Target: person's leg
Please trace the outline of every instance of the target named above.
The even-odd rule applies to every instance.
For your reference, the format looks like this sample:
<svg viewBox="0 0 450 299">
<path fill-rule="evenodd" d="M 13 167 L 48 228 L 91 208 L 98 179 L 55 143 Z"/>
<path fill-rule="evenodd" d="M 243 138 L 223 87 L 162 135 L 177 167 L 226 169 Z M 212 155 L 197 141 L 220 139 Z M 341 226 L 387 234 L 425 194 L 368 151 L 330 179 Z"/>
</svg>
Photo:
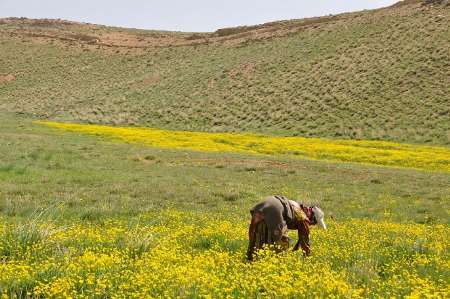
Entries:
<svg viewBox="0 0 450 299">
<path fill-rule="evenodd" d="M 252 218 L 249 226 L 249 230 L 248 234 L 249 238 L 249 243 L 247 253 L 247 259 L 251 261 L 253 258 L 254 250 L 255 250 L 257 234 L 256 231 L 257 226 L 264 220 L 264 215 L 258 212 L 256 212 L 252 214 Z"/>
</svg>

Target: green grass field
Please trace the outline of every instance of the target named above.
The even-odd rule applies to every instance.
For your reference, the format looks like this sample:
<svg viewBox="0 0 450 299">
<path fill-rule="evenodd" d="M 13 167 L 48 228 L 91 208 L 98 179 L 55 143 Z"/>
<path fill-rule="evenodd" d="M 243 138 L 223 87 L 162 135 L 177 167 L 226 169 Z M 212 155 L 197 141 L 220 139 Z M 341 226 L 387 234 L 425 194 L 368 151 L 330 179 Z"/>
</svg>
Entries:
<svg viewBox="0 0 450 299">
<path fill-rule="evenodd" d="M 75 133 L 67 133 L 32 123 L 29 119 L 19 119 L 9 114 L 2 114 L 1 120 L 0 169 L 0 208 L 3 215 L 26 217 L 40 209 L 51 209 L 54 205 L 63 207 L 57 217 L 72 219 L 92 219 L 135 215 L 143 211 L 176 207 L 206 211 L 238 214 L 242 217 L 248 217 L 251 205 L 267 194 L 281 194 L 313 203 L 318 202 L 338 219 L 350 217 L 366 217 L 372 219 L 391 219 L 397 222 L 448 223 L 448 204 L 450 200 L 450 177 L 448 173 L 360 165 L 349 163 L 332 163 L 308 160 L 288 159 L 240 154 L 169 150 L 136 145 L 122 144 Z"/>
</svg>

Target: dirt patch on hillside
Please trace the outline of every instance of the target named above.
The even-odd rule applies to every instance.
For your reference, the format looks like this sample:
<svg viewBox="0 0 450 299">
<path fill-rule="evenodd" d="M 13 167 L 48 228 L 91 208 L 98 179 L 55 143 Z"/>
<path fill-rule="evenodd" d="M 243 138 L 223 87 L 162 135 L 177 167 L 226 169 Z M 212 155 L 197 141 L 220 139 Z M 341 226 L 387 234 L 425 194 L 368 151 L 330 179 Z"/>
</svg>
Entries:
<svg viewBox="0 0 450 299">
<path fill-rule="evenodd" d="M 246 78 L 250 78 L 254 72 L 255 70 L 256 65 L 253 63 L 243 63 L 245 64 L 241 64 L 234 68 L 229 71 L 229 74 L 231 78 L 242 77 Z"/>
<path fill-rule="evenodd" d="M 15 76 L 11 74 L 6 74 L 8 75 L 0 75 L 0 84 L 3 83 L 5 83 L 10 82 L 15 80 L 16 78 Z"/>
<path fill-rule="evenodd" d="M 130 87 L 138 89 L 152 86 L 156 85 L 161 80 L 161 76 L 158 74 L 154 74 L 140 81 L 139 81 L 132 83 Z"/>
<path fill-rule="evenodd" d="M 109 33 L 103 34 L 100 36 L 100 40 L 103 45 L 113 46 L 126 47 L 142 47 L 149 46 L 149 44 L 147 40 L 143 38 L 139 38 L 139 36 L 127 33 L 121 32 L 113 32 Z"/>
<path fill-rule="evenodd" d="M 204 39 L 200 38 L 191 38 L 192 35 L 179 32 L 158 32 L 138 33 L 124 32 L 126 31 L 118 32 L 114 32 L 103 33 L 99 36 L 100 44 L 111 47 L 140 48 L 156 47 L 177 46 L 190 45 L 206 43 Z M 208 34 L 198 34 L 202 36 L 208 36 Z"/>
<path fill-rule="evenodd" d="M 426 5 L 439 5 L 450 6 L 450 1 L 448 0 L 425 0 L 424 3 Z"/>
</svg>

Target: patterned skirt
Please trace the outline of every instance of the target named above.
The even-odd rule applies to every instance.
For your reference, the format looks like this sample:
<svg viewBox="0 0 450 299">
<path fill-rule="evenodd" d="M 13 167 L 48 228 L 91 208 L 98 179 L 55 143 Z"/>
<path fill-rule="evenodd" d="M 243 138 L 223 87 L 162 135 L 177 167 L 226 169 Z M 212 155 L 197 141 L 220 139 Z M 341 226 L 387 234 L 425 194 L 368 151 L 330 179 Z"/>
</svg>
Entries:
<svg viewBox="0 0 450 299">
<path fill-rule="evenodd" d="M 263 220 L 257 224 L 252 236 L 250 240 L 249 239 L 249 244 L 247 252 L 247 259 L 251 261 L 253 260 L 258 250 L 262 249 L 267 246 L 274 245 L 272 248 L 278 252 L 287 250 L 289 247 L 289 238 L 287 235 L 287 227 L 283 230 L 281 238 L 272 234 L 268 228 L 266 222 Z"/>
</svg>

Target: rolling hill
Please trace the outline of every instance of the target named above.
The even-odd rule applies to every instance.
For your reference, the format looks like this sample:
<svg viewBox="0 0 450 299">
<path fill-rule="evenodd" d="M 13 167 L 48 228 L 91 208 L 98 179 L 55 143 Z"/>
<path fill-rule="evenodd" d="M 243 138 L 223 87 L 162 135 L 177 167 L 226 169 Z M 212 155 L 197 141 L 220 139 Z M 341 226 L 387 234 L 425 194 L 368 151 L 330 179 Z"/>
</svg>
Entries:
<svg viewBox="0 0 450 299">
<path fill-rule="evenodd" d="M 0 110 L 22 114 L 38 119 L 217 132 L 229 131 L 252 132 L 276 135 L 354 139 L 368 139 L 450 145 L 450 25 L 450 7 L 448 1 L 407 1 L 382 9 L 307 19 L 274 22 L 260 25 L 221 29 L 211 33 L 189 33 L 128 29 L 58 20 L 37 20 L 21 18 L 0 19 Z"/>
</svg>

